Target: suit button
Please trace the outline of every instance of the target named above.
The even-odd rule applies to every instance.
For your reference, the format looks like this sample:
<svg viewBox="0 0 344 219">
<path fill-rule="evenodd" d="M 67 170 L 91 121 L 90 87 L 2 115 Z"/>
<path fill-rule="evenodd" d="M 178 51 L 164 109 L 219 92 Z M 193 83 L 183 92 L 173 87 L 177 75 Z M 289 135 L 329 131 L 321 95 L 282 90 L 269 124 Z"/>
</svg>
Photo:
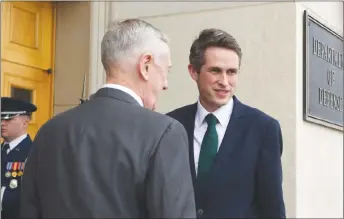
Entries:
<svg viewBox="0 0 344 219">
<path fill-rule="evenodd" d="M 202 216 L 204 212 L 203 213 L 203 209 L 198 209 L 197 212 L 198 215 L 201 216 Z"/>
</svg>

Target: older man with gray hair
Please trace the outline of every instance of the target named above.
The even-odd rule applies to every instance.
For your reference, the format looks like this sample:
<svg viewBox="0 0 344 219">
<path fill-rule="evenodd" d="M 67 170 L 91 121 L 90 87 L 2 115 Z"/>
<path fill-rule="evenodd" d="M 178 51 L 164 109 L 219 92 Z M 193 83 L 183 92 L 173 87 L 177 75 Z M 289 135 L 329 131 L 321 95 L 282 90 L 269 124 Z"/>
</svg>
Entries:
<svg viewBox="0 0 344 219">
<path fill-rule="evenodd" d="M 51 119 L 38 132 L 26 165 L 22 183 L 22 191 L 21 214 L 23 218 L 196 218 L 193 186 L 189 166 L 187 134 L 182 125 L 173 119 L 154 111 L 159 92 L 168 88 L 167 75 L 171 66 L 170 53 L 167 37 L 159 30 L 145 21 L 134 19 L 113 23 L 103 38 L 101 45 L 101 57 L 106 73 L 106 84 L 88 101 Z"/>
</svg>

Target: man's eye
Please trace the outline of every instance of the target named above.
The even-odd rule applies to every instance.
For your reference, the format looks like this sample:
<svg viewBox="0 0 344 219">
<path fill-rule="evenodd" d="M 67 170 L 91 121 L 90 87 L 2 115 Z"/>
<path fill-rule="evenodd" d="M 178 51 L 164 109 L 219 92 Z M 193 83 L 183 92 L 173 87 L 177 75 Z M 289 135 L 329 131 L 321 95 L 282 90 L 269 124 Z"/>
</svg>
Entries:
<svg viewBox="0 0 344 219">
<path fill-rule="evenodd" d="M 217 68 L 209 70 L 213 73 L 218 73 L 222 71 L 219 69 L 215 69 Z"/>
<path fill-rule="evenodd" d="M 237 70 L 233 69 L 234 70 L 230 70 L 227 72 L 229 75 L 233 75 L 237 74 Z"/>
</svg>

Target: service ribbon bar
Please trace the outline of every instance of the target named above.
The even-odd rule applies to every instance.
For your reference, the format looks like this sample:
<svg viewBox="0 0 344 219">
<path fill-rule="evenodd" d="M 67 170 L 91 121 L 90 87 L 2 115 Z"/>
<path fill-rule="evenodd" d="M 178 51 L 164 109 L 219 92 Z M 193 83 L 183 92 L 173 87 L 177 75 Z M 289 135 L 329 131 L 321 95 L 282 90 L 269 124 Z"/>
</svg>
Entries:
<svg viewBox="0 0 344 219">
<path fill-rule="evenodd" d="M 7 171 L 9 171 L 13 168 L 12 167 L 13 162 L 8 162 L 7 165 Z"/>
</svg>

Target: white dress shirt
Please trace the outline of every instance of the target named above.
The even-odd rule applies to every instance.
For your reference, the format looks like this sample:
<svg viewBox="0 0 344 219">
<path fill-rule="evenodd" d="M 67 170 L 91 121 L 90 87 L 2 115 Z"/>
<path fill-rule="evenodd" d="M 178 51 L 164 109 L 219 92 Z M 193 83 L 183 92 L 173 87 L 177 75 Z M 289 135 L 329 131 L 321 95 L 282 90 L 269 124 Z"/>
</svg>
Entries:
<svg viewBox="0 0 344 219">
<path fill-rule="evenodd" d="M 27 134 L 23 134 L 23 135 L 15 139 L 8 143 L 9 142 L 4 142 L 4 144 L 3 145 L 7 143 L 8 145 L 9 143 L 9 149 L 7 149 L 7 154 L 12 150 L 22 141 L 27 137 Z"/>
<path fill-rule="evenodd" d="M 116 84 L 105 84 L 104 83 L 103 88 L 111 88 L 120 90 L 130 95 L 131 96 L 143 107 L 143 102 L 141 98 L 132 90 L 124 86 Z"/>
<path fill-rule="evenodd" d="M 23 141 L 27 136 L 27 134 L 23 134 L 23 135 L 15 139 L 10 142 L 4 142 L 4 144 L 3 145 L 8 143 L 9 144 L 9 148 L 7 150 L 7 154 Z M 2 201 L 4 192 L 6 188 L 7 187 L 2 186 L 4 187 L 1 187 L 1 203 Z M 3 175 L 2 177 L 4 177 Z"/>
<path fill-rule="evenodd" d="M 196 174 L 197 174 L 199 155 L 200 155 L 201 145 L 208 126 L 206 120 L 205 122 L 205 117 L 210 113 L 201 105 L 200 101 L 198 101 L 197 106 L 197 110 L 195 118 L 194 139 L 193 144 L 194 142 L 194 157 Z M 232 112 L 233 108 L 233 98 L 231 98 L 229 102 L 225 105 L 219 108 L 212 113 L 218 120 L 220 122 L 216 124 L 216 128 L 218 136 L 218 151 L 226 131 Z"/>
</svg>

